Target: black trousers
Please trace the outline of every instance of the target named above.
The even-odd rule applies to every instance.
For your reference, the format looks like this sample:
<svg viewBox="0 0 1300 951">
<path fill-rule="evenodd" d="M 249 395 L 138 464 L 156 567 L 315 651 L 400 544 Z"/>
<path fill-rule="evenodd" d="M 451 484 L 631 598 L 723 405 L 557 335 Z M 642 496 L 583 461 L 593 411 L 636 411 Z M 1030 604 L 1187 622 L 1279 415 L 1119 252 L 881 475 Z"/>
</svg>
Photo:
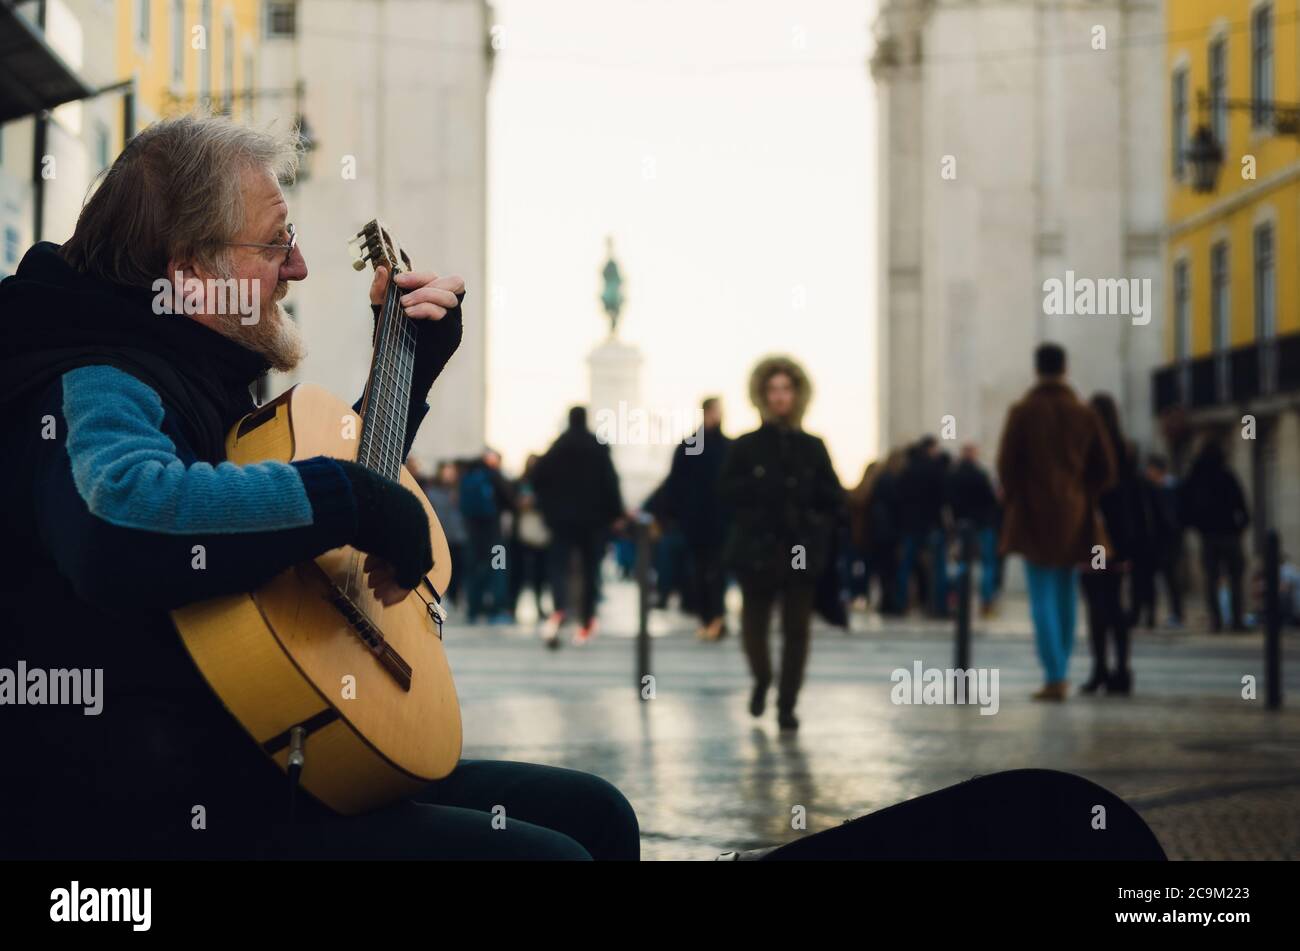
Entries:
<svg viewBox="0 0 1300 951">
<path fill-rule="evenodd" d="M 596 606 L 598 573 L 605 546 L 605 534 L 602 529 L 561 533 L 554 532 L 548 559 L 552 588 L 552 594 L 555 610 L 568 613 L 570 607 L 568 586 L 571 558 L 575 556 L 579 559 L 582 583 L 581 622 L 585 627 L 595 616 Z"/>
<path fill-rule="evenodd" d="M 639 856 L 639 828 L 633 808 L 616 788 L 596 776 L 568 769 L 506 761 L 462 761 L 449 777 L 429 785 L 408 800 L 359 816 L 339 817 L 317 806 L 305 820 L 275 829 L 263 858 L 393 860 L 637 860 Z"/>
<path fill-rule="evenodd" d="M 1224 622 L 1219 608 L 1218 590 L 1221 574 L 1226 571 L 1231 593 L 1231 627 L 1243 628 L 1243 613 L 1242 584 L 1244 568 L 1244 559 L 1240 537 L 1238 533 L 1201 533 L 1201 554 L 1207 606 L 1213 630 L 1221 630 Z"/>
<path fill-rule="evenodd" d="M 691 555 L 693 586 L 693 607 L 702 624 L 706 626 L 724 614 L 725 578 L 722 562 L 722 550 L 720 545 L 701 545 L 691 545 Z"/>
<path fill-rule="evenodd" d="M 775 602 L 779 597 L 781 603 L 782 651 L 777 703 L 779 711 L 790 711 L 794 709 L 803 679 L 810 647 L 810 627 L 815 588 L 811 582 L 775 584 L 751 578 L 741 580 L 743 597 L 742 618 L 742 645 L 756 686 L 768 687 L 773 677 L 769 645 L 770 620 Z"/>
<path fill-rule="evenodd" d="M 512 609 L 516 608 L 520 597 L 526 588 L 532 590 L 539 617 L 543 615 L 543 590 L 548 582 L 547 563 L 547 549 L 519 542 L 516 546 L 512 569 L 509 574 L 511 586 L 510 601 Z"/>
<path fill-rule="evenodd" d="M 1134 605 L 1130 620 L 1134 626 L 1141 620 L 1148 628 L 1153 627 L 1157 618 L 1157 580 L 1163 578 L 1169 601 L 1169 613 L 1175 620 L 1182 620 L 1182 596 L 1177 573 L 1181 551 L 1160 552 L 1136 562 L 1133 579 L 1134 593 Z"/>
<path fill-rule="evenodd" d="M 1109 670 L 1128 671 L 1130 656 L 1130 633 L 1129 618 L 1121 602 L 1123 573 L 1113 570 L 1081 573 L 1081 583 L 1085 597 L 1094 673 L 1104 674 Z M 1108 664 L 1108 648 L 1113 643 L 1114 666 Z"/>
</svg>

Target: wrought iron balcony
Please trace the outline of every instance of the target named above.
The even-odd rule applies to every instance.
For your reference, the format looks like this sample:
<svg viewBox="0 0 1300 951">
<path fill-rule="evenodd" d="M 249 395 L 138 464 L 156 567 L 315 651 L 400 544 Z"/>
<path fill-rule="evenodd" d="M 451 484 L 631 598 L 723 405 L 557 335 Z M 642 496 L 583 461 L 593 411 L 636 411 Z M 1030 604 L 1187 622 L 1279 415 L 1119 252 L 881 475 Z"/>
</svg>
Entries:
<svg viewBox="0 0 1300 951">
<path fill-rule="evenodd" d="M 1300 334 L 1291 334 L 1193 359 L 1180 361 L 1159 368 L 1153 372 L 1153 401 L 1157 414 L 1177 406 L 1192 410 L 1206 409 L 1236 403 L 1243 403 L 1258 397 L 1300 391 Z"/>
</svg>

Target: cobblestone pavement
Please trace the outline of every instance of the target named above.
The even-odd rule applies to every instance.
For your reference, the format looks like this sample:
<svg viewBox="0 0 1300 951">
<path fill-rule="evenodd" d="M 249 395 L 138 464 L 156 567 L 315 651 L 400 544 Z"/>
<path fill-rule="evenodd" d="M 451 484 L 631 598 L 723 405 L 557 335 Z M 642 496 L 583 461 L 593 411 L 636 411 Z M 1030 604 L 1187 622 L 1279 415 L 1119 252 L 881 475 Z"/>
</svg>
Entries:
<svg viewBox="0 0 1300 951">
<path fill-rule="evenodd" d="M 1040 676 L 1024 619 L 1015 612 L 976 631 L 972 663 L 999 671 L 1000 703 L 996 715 L 982 715 L 974 705 L 895 705 L 889 697 L 895 668 L 949 667 L 953 656 L 951 625 L 930 623 L 884 625 L 857 616 L 852 634 L 817 626 L 796 736 L 779 734 L 772 709 L 759 721 L 747 715 L 748 677 L 735 635 L 713 645 L 695 641 L 690 621 L 670 611 L 652 614 L 654 700 L 641 700 L 636 679 L 634 589 L 610 584 L 601 634 L 587 647 L 544 651 L 532 625 L 493 627 L 449 624 L 446 637 L 465 716 L 465 756 L 533 761 L 590 771 L 610 780 L 629 797 L 641 821 L 645 859 L 711 859 L 723 850 L 773 846 L 806 833 L 791 830 L 792 807 L 805 807 L 808 833 L 982 773 L 1021 767 L 1054 768 L 1078 773 L 1120 794 L 1140 811 L 1173 859 L 1300 859 L 1300 640 L 1289 634 L 1283 648 L 1289 709 L 1271 713 L 1264 708 L 1261 635 L 1138 634 L 1134 651 L 1135 693 L 1132 698 L 1074 697 L 1059 706 L 1031 701 Z M 1241 700 L 1244 675 L 1257 677 L 1261 700 Z M 1081 641 L 1071 670 L 1077 681 L 1088 673 Z"/>
</svg>

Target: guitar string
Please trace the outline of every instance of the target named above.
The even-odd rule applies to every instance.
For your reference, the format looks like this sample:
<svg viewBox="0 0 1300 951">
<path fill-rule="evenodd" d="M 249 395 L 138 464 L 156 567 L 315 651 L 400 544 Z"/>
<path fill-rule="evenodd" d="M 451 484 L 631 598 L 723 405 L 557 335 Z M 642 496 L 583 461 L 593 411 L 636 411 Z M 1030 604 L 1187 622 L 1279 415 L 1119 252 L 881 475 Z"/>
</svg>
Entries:
<svg viewBox="0 0 1300 951">
<path fill-rule="evenodd" d="M 406 352 L 411 341 L 410 320 L 402 314 L 395 301 L 386 321 L 384 348 L 380 355 L 379 368 L 383 397 L 377 419 L 378 455 L 376 462 L 379 471 L 387 477 L 397 479 L 401 463 L 400 455 L 405 441 L 405 418 L 397 415 L 409 401 L 410 388 L 409 371 L 413 368 Z M 400 333 L 402 339 L 399 344 L 394 338 L 394 331 Z"/>
<path fill-rule="evenodd" d="M 385 354 L 390 339 L 392 294 L 388 293 L 382 308 L 377 329 L 375 349 L 375 366 L 369 382 L 363 422 L 362 442 L 357 461 L 374 471 L 382 473 L 382 437 L 384 408 L 388 400 L 384 377 Z M 349 568 L 348 587 L 349 594 L 362 603 L 359 579 L 360 553 L 354 552 Z"/>
<path fill-rule="evenodd" d="M 402 448 L 405 444 L 406 414 L 403 410 L 409 410 L 416 337 L 412 320 L 397 307 L 397 291 L 391 288 L 381 313 L 375 372 L 372 376 L 371 394 L 367 404 L 359 460 L 369 468 L 395 481 L 400 478 Z M 349 591 L 358 594 L 357 573 L 360 562 L 359 554 L 355 553 L 349 572 Z M 396 341 L 395 334 L 400 334 L 400 342 Z"/>
</svg>

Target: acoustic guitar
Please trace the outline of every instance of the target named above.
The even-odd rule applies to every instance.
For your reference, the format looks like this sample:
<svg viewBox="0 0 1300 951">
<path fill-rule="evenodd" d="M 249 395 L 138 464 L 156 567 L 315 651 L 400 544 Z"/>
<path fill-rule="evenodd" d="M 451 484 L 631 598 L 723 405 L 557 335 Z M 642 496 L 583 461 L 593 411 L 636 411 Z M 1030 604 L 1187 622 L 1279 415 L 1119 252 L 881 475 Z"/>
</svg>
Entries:
<svg viewBox="0 0 1300 951">
<path fill-rule="evenodd" d="M 447 541 L 431 505 L 402 462 L 417 331 L 398 303 L 399 289 L 391 276 L 375 328 L 373 357 L 359 415 L 321 387 L 301 383 L 242 419 L 226 437 L 227 458 L 238 465 L 273 460 L 287 462 L 321 455 L 357 462 L 409 488 L 422 502 L 429 521 L 434 565 L 419 587 L 399 603 L 385 608 L 365 584 L 362 552 L 343 547 L 285 571 L 257 591 L 213 599 L 172 611 L 172 618 L 184 644 L 210 686 L 268 756 L 317 799 L 340 814 L 355 814 L 388 803 L 450 773 L 459 760 L 462 740 L 458 699 L 442 641 L 441 595 L 450 580 L 452 566 Z M 386 266 L 392 276 L 411 269 L 409 258 L 377 220 L 358 232 L 355 268 Z"/>
</svg>

